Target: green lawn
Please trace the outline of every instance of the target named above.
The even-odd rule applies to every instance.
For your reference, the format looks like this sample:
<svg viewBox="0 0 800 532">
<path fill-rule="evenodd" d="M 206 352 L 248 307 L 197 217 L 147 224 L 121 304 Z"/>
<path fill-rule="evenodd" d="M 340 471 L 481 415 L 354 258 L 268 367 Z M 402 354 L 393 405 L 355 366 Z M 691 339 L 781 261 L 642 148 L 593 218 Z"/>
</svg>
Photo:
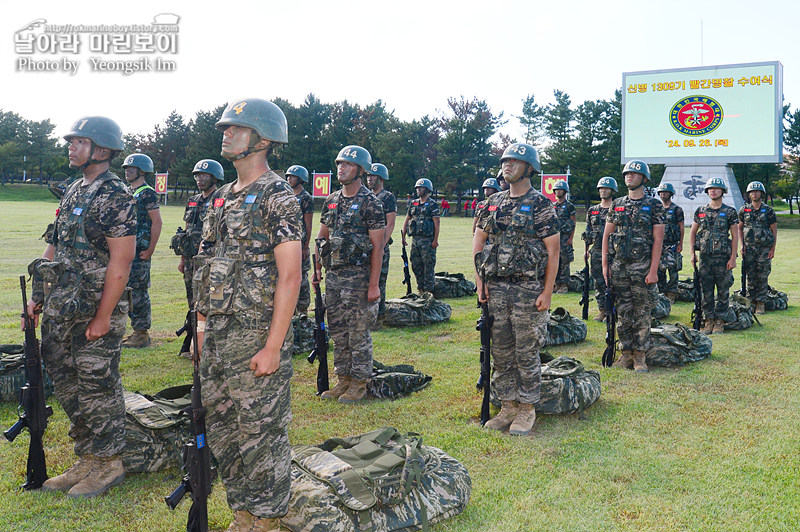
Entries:
<svg viewBox="0 0 800 532">
<path fill-rule="evenodd" d="M 414 396 L 396 401 L 370 401 L 352 407 L 320 401 L 314 396 L 315 370 L 302 358 L 295 359 L 291 443 L 318 443 L 331 436 L 345 436 L 387 425 L 422 434 L 426 444 L 437 446 L 462 461 L 470 471 L 474 489 L 466 512 L 433 528 L 441 531 L 620 530 L 800 530 L 800 460 L 797 441 L 800 437 L 800 369 L 797 340 L 800 257 L 800 217 L 781 217 L 778 249 L 770 284 L 789 294 L 790 310 L 761 317 L 763 327 L 713 336 L 714 348 L 711 358 L 681 369 L 654 369 L 645 375 L 600 367 L 605 327 L 591 320 L 586 343 L 550 348 L 551 353 L 571 355 L 602 374 L 602 396 L 581 421 L 577 415 L 540 417 L 532 437 L 515 438 L 482 429 L 475 423 L 481 400 L 474 387 L 479 373 L 475 298 L 448 300 L 454 311 L 449 323 L 412 329 L 384 329 L 373 333 L 376 358 L 385 363 L 410 363 L 435 378 L 430 386 Z M 16 489 L 23 481 L 28 438 L 24 435 L 12 444 L 0 438 L 0 530 L 184 531 L 188 500 L 172 513 L 162 501 L 180 479 L 177 471 L 133 475 L 108 494 L 95 500 L 73 501 L 61 494 L 23 493 Z M 163 207 L 164 231 L 153 260 L 153 347 L 122 352 L 123 384 L 129 389 L 150 393 L 175 384 L 191 382 L 190 364 L 176 356 L 181 340 L 173 337 L 185 314 L 184 289 L 176 258 L 168 247 L 170 237 L 181 222 L 182 206 Z M 50 201 L 7 201 L 5 188 L 0 187 L 3 228 L 0 238 L 0 343 L 21 343 L 18 277 L 45 246 L 40 237 L 57 206 Z M 443 217 L 437 270 L 471 272 L 471 218 Z M 49 474 L 58 474 L 74 462 L 63 410 L 51 399 L 55 411 L 44 437 Z M 231 519 L 221 484 L 216 484 L 210 503 L 211 528 L 225 528 Z M 387 292 L 391 298 L 404 294 L 398 228 Z M 555 295 L 554 303 L 579 316 L 579 294 Z M 678 302 L 668 321 L 688 323 L 692 304 Z M 16 404 L 0 403 L 0 424 L 7 428 L 16 418 Z M 689 254 L 684 254 L 685 276 L 689 276 Z"/>
</svg>

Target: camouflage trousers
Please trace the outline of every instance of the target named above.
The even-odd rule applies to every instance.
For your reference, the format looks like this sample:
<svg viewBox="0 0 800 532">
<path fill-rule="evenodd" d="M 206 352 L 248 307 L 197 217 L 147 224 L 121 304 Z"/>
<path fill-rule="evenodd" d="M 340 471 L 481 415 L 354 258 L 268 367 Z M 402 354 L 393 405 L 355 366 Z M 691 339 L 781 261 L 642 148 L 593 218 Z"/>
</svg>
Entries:
<svg viewBox="0 0 800 532">
<path fill-rule="evenodd" d="M 414 236 L 412 242 L 409 260 L 416 279 L 418 289 L 423 291 L 434 292 L 435 282 L 436 248 L 432 248 L 433 237 L 426 237 Z"/>
<path fill-rule="evenodd" d="M 542 289 L 542 283 L 538 280 L 506 280 L 493 278 L 488 280 L 487 286 L 489 291 L 489 311 L 494 317 L 494 324 L 492 328 L 492 342 L 493 372 L 492 383 L 500 401 L 515 401 L 527 404 L 539 403 L 541 382 L 541 367 L 539 352 L 545 343 L 549 313 L 537 311 L 535 302 Z"/>
<path fill-rule="evenodd" d="M 264 329 L 246 329 L 232 316 L 212 316 L 208 319 L 200 365 L 203 404 L 207 409 L 207 431 L 209 447 L 219 463 L 219 473 L 225 487 L 229 506 L 234 510 L 245 510 L 257 516 L 267 518 L 283 516 L 288 510 L 290 482 L 290 445 L 288 435 L 288 426 L 291 419 L 290 396 L 290 381 L 293 371 L 291 361 L 293 335 L 290 327 L 281 349 L 279 368 L 274 374 L 258 378 L 249 367 L 251 357 L 265 345 L 269 331 Z"/>
<path fill-rule="evenodd" d="M 337 375 L 348 376 L 358 380 L 369 380 L 372 374 L 373 360 L 373 347 L 370 329 L 377 319 L 378 301 L 368 302 L 367 297 L 369 278 L 369 269 L 362 267 L 346 267 L 327 271 L 325 299 L 328 313 L 328 331 L 334 343 L 334 368 Z"/>
<path fill-rule="evenodd" d="M 134 330 L 148 330 L 151 326 L 151 305 L 149 293 L 150 279 L 150 272 L 151 260 L 142 260 L 137 257 L 133 260 L 127 286 L 130 288 L 130 299 L 131 303 L 130 307 L 129 316 L 131 320 L 131 325 Z"/>
<path fill-rule="evenodd" d="M 378 311 L 378 316 L 382 316 L 385 312 L 386 290 L 386 284 L 388 277 L 390 258 L 390 247 L 387 245 L 384 250 L 379 281 L 380 292 L 381 294 Z"/>
<path fill-rule="evenodd" d="M 650 313 L 655 306 L 655 299 L 657 295 L 657 284 L 647 285 L 645 279 L 650 267 L 650 257 L 639 261 L 633 261 L 613 260 L 611 267 L 612 285 L 618 319 L 617 329 L 620 351 L 647 351 L 650 347 L 651 342 L 650 333 L 651 317 Z"/>
<path fill-rule="evenodd" d="M 727 263 L 731 257 L 727 255 L 711 255 L 700 253 L 698 259 L 698 270 L 701 284 L 703 305 L 703 314 L 706 319 L 713 319 L 726 316 L 729 308 L 729 291 L 734 281 L 732 271 L 726 269 Z M 714 293 L 716 287 L 716 300 Z"/>
<path fill-rule="evenodd" d="M 572 244 L 567 244 L 566 241 L 561 241 L 560 245 L 559 264 L 556 280 L 556 284 L 562 284 L 566 285 L 568 283 L 570 276 L 570 264 L 574 259 L 574 249 Z"/>
<path fill-rule="evenodd" d="M 678 293 L 679 272 L 682 265 L 682 259 L 680 255 L 677 251 L 676 244 L 664 245 L 658 270 L 658 290 L 662 293 Z"/>
<path fill-rule="evenodd" d="M 308 276 L 311 266 L 311 259 L 310 256 L 302 259 L 301 268 L 301 284 L 296 309 L 299 314 L 307 314 L 311 299 L 311 291 Z"/>
<path fill-rule="evenodd" d="M 590 250 L 590 271 L 595 283 L 595 296 L 599 311 L 605 311 L 606 300 L 605 296 L 606 288 L 605 280 L 602 269 L 602 250 Z"/>
<path fill-rule="evenodd" d="M 764 302 L 767 300 L 768 288 L 768 279 L 771 272 L 771 259 L 768 258 L 770 247 L 759 247 L 751 245 L 746 247 L 746 259 L 747 287 L 747 297 L 752 301 L 757 301 Z"/>
<path fill-rule="evenodd" d="M 121 301 L 112 314 L 110 330 L 105 336 L 89 342 L 84 335 L 89 322 L 60 322 L 43 317 L 41 351 L 46 370 L 54 384 L 56 397 L 70 420 L 69 436 L 74 442 L 74 451 L 78 456 L 92 455 L 105 458 L 121 455 L 125 447 L 125 407 L 119 366 L 122 340 L 126 325 L 127 301 Z"/>
</svg>

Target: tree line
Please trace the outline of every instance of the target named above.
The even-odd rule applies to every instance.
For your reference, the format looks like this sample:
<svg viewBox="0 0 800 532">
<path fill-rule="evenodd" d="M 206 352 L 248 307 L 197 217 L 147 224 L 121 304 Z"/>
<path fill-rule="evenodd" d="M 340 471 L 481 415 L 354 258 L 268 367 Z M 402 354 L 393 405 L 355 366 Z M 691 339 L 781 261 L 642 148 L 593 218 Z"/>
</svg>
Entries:
<svg viewBox="0 0 800 532">
<path fill-rule="evenodd" d="M 508 120 L 502 111 L 495 113 L 483 99 L 451 96 L 444 110 L 409 121 L 399 120 L 382 100 L 363 106 L 346 101 L 326 103 L 310 93 L 299 107 L 281 98 L 273 100 L 285 113 L 289 127 L 289 144 L 275 151 L 270 160 L 270 167 L 281 170 L 298 163 L 315 172 L 333 171 L 337 152 L 346 145 L 356 144 L 368 149 L 375 161 L 387 165 L 391 178 L 386 188 L 401 196 L 413 193 L 413 186 L 418 178 L 430 178 L 439 193 L 454 197 L 479 189 L 483 180 L 497 175 L 500 155 L 509 144 L 519 141 L 531 143 L 538 148 L 545 173 L 571 173 L 570 186 L 574 201 L 595 201 L 597 180 L 604 175 L 620 176 L 622 91 L 618 90 L 607 100 L 588 100 L 574 106 L 568 94 L 555 89 L 553 102 L 541 106 L 531 93 L 522 102 L 517 117 L 524 131 L 520 139 L 499 132 Z M 209 157 L 221 161 L 228 181 L 236 177 L 232 164 L 219 156 L 222 135 L 214 126 L 227 104 L 223 103 L 212 109 L 199 111 L 188 119 L 174 111 L 148 133 L 130 133 L 125 136 L 126 151 L 115 159 L 111 169 L 120 173 L 125 154 L 143 152 L 153 159 L 157 172 L 170 172 L 169 187 L 194 188 L 191 171 L 198 160 Z M 52 134 L 56 126 L 49 121 L 30 121 L 11 111 L 0 110 L 0 180 L 26 177 L 43 181 L 60 180 L 76 174 L 68 165 L 65 142 Z M 762 180 L 770 193 L 785 198 L 797 197 L 800 186 L 800 111 L 784 106 L 784 164 L 733 164 L 734 171 L 741 191 L 751 180 Z M 664 165 L 651 165 L 652 183 L 658 183 L 663 173 Z"/>
</svg>

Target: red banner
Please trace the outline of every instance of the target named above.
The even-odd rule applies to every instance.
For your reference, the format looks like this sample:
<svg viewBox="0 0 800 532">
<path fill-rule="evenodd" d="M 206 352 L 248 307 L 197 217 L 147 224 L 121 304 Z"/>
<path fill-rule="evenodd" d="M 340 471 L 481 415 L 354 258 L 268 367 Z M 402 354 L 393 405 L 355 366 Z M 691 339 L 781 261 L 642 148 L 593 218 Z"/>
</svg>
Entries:
<svg viewBox="0 0 800 532">
<path fill-rule="evenodd" d="M 332 173 L 318 173 L 314 172 L 312 175 L 313 179 L 312 184 L 312 196 L 327 197 L 330 193 Z"/>
<path fill-rule="evenodd" d="M 553 202 L 557 201 L 553 189 L 554 186 L 557 181 L 562 180 L 569 182 L 569 174 L 541 174 L 541 193 Z"/>
<path fill-rule="evenodd" d="M 155 190 L 157 194 L 167 194 L 167 188 L 168 172 L 166 173 L 155 173 Z"/>
</svg>

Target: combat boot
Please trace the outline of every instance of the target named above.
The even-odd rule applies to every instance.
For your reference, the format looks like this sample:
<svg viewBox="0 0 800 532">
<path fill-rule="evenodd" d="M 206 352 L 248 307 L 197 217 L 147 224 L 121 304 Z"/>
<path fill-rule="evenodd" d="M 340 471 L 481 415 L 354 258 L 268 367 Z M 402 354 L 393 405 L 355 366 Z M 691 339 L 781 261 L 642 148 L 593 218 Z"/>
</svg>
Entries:
<svg viewBox="0 0 800 532">
<path fill-rule="evenodd" d="M 234 512 L 234 519 L 233 521 L 226 530 L 226 532 L 248 532 L 252 530 L 254 522 L 257 518 L 249 512 L 244 510 L 238 510 Z"/>
<path fill-rule="evenodd" d="M 641 373 L 648 372 L 648 368 L 646 364 L 646 352 L 639 350 L 633 350 L 633 366 L 635 371 Z"/>
<path fill-rule="evenodd" d="M 96 457 L 93 463 L 93 467 L 87 476 L 69 490 L 68 495 L 71 498 L 90 498 L 102 494 L 112 487 L 121 484 L 125 477 L 125 470 L 120 455 L 107 458 Z"/>
<path fill-rule="evenodd" d="M 94 457 L 90 455 L 78 457 L 77 462 L 62 474 L 48 479 L 44 482 L 41 488 L 44 492 L 57 491 L 66 492 L 85 478 L 91 470 L 94 462 Z"/>
<path fill-rule="evenodd" d="M 594 319 L 594 321 L 600 322 L 604 322 L 606 319 L 606 312 L 602 310 L 598 312 L 598 314 Z"/>
<path fill-rule="evenodd" d="M 347 391 L 350 385 L 351 381 L 351 377 L 344 375 L 338 375 L 338 381 L 335 387 L 324 392 L 319 396 L 323 399 L 329 399 L 333 400 L 337 399 Z"/>
<path fill-rule="evenodd" d="M 131 348 L 145 348 L 150 346 L 151 342 L 148 331 L 146 330 L 135 330 L 133 334 L 132 334 L 123 341 L 122 347 Z"/>
<path fill-rule="evenodd" d="M 765 303 L 762 301 L 756 301 L 755 304 L 755 314 L 757 315 L 761 315 L 765 314 Z"/>
<path fill-rule="evenodd" d="M 712 334 L 714 326 L 714 320 L 712 319 L 706 319 L 703 327 L 700 332 L 701 332 L 707 335 Z"/>
<path fill-rule="evenodd" d="M 510 435 L 524 436 L 530 434 L 534 424 L 536 417 L 534 405 L 530 404 L 520 403 L 518 412 L 516 417 L 511 425 L 509 432 Z"/>
<path fill-rule="evenodd" d="M 619 359 L 612 364 L 612 367 L 627 369 L 631 369 L 634 363 L 633 359 L 633 355 L 631 351 L 621 351 L 621 355 Z"/>
<path fill-rule="evenodd" d="M 508 429 L 516 417 L 519 406 L 517 402 L 513 401 L 501 401 L 501 410 L 496 416 L 485 423 L 484 427 L 489 429 L 502 431 Z"/>
<path fill-rule="evenodd" d="M 714 334 L 720 334 L 724 333 L 724 327 L 725 323 L 724 320 L 720 319 L 715 319 L 717 320 L 714 320 L 712 332 Z"/>
<path fill-rule="evenodd" d="M 367 394 L 367 380 L 352 379 L 349 387 L 346 392 L 339 397 L 338 401 L 341 403 L 348 404 L 357 402 L 365 398 Z"/>
<path fill-rule="evenodd" d="M 281 532 L 290 530 L 280 525 L 280 518 L 260 518 L 256 517 L 252 526 L 249 530 L 253 532 Z"/>
</svg>

